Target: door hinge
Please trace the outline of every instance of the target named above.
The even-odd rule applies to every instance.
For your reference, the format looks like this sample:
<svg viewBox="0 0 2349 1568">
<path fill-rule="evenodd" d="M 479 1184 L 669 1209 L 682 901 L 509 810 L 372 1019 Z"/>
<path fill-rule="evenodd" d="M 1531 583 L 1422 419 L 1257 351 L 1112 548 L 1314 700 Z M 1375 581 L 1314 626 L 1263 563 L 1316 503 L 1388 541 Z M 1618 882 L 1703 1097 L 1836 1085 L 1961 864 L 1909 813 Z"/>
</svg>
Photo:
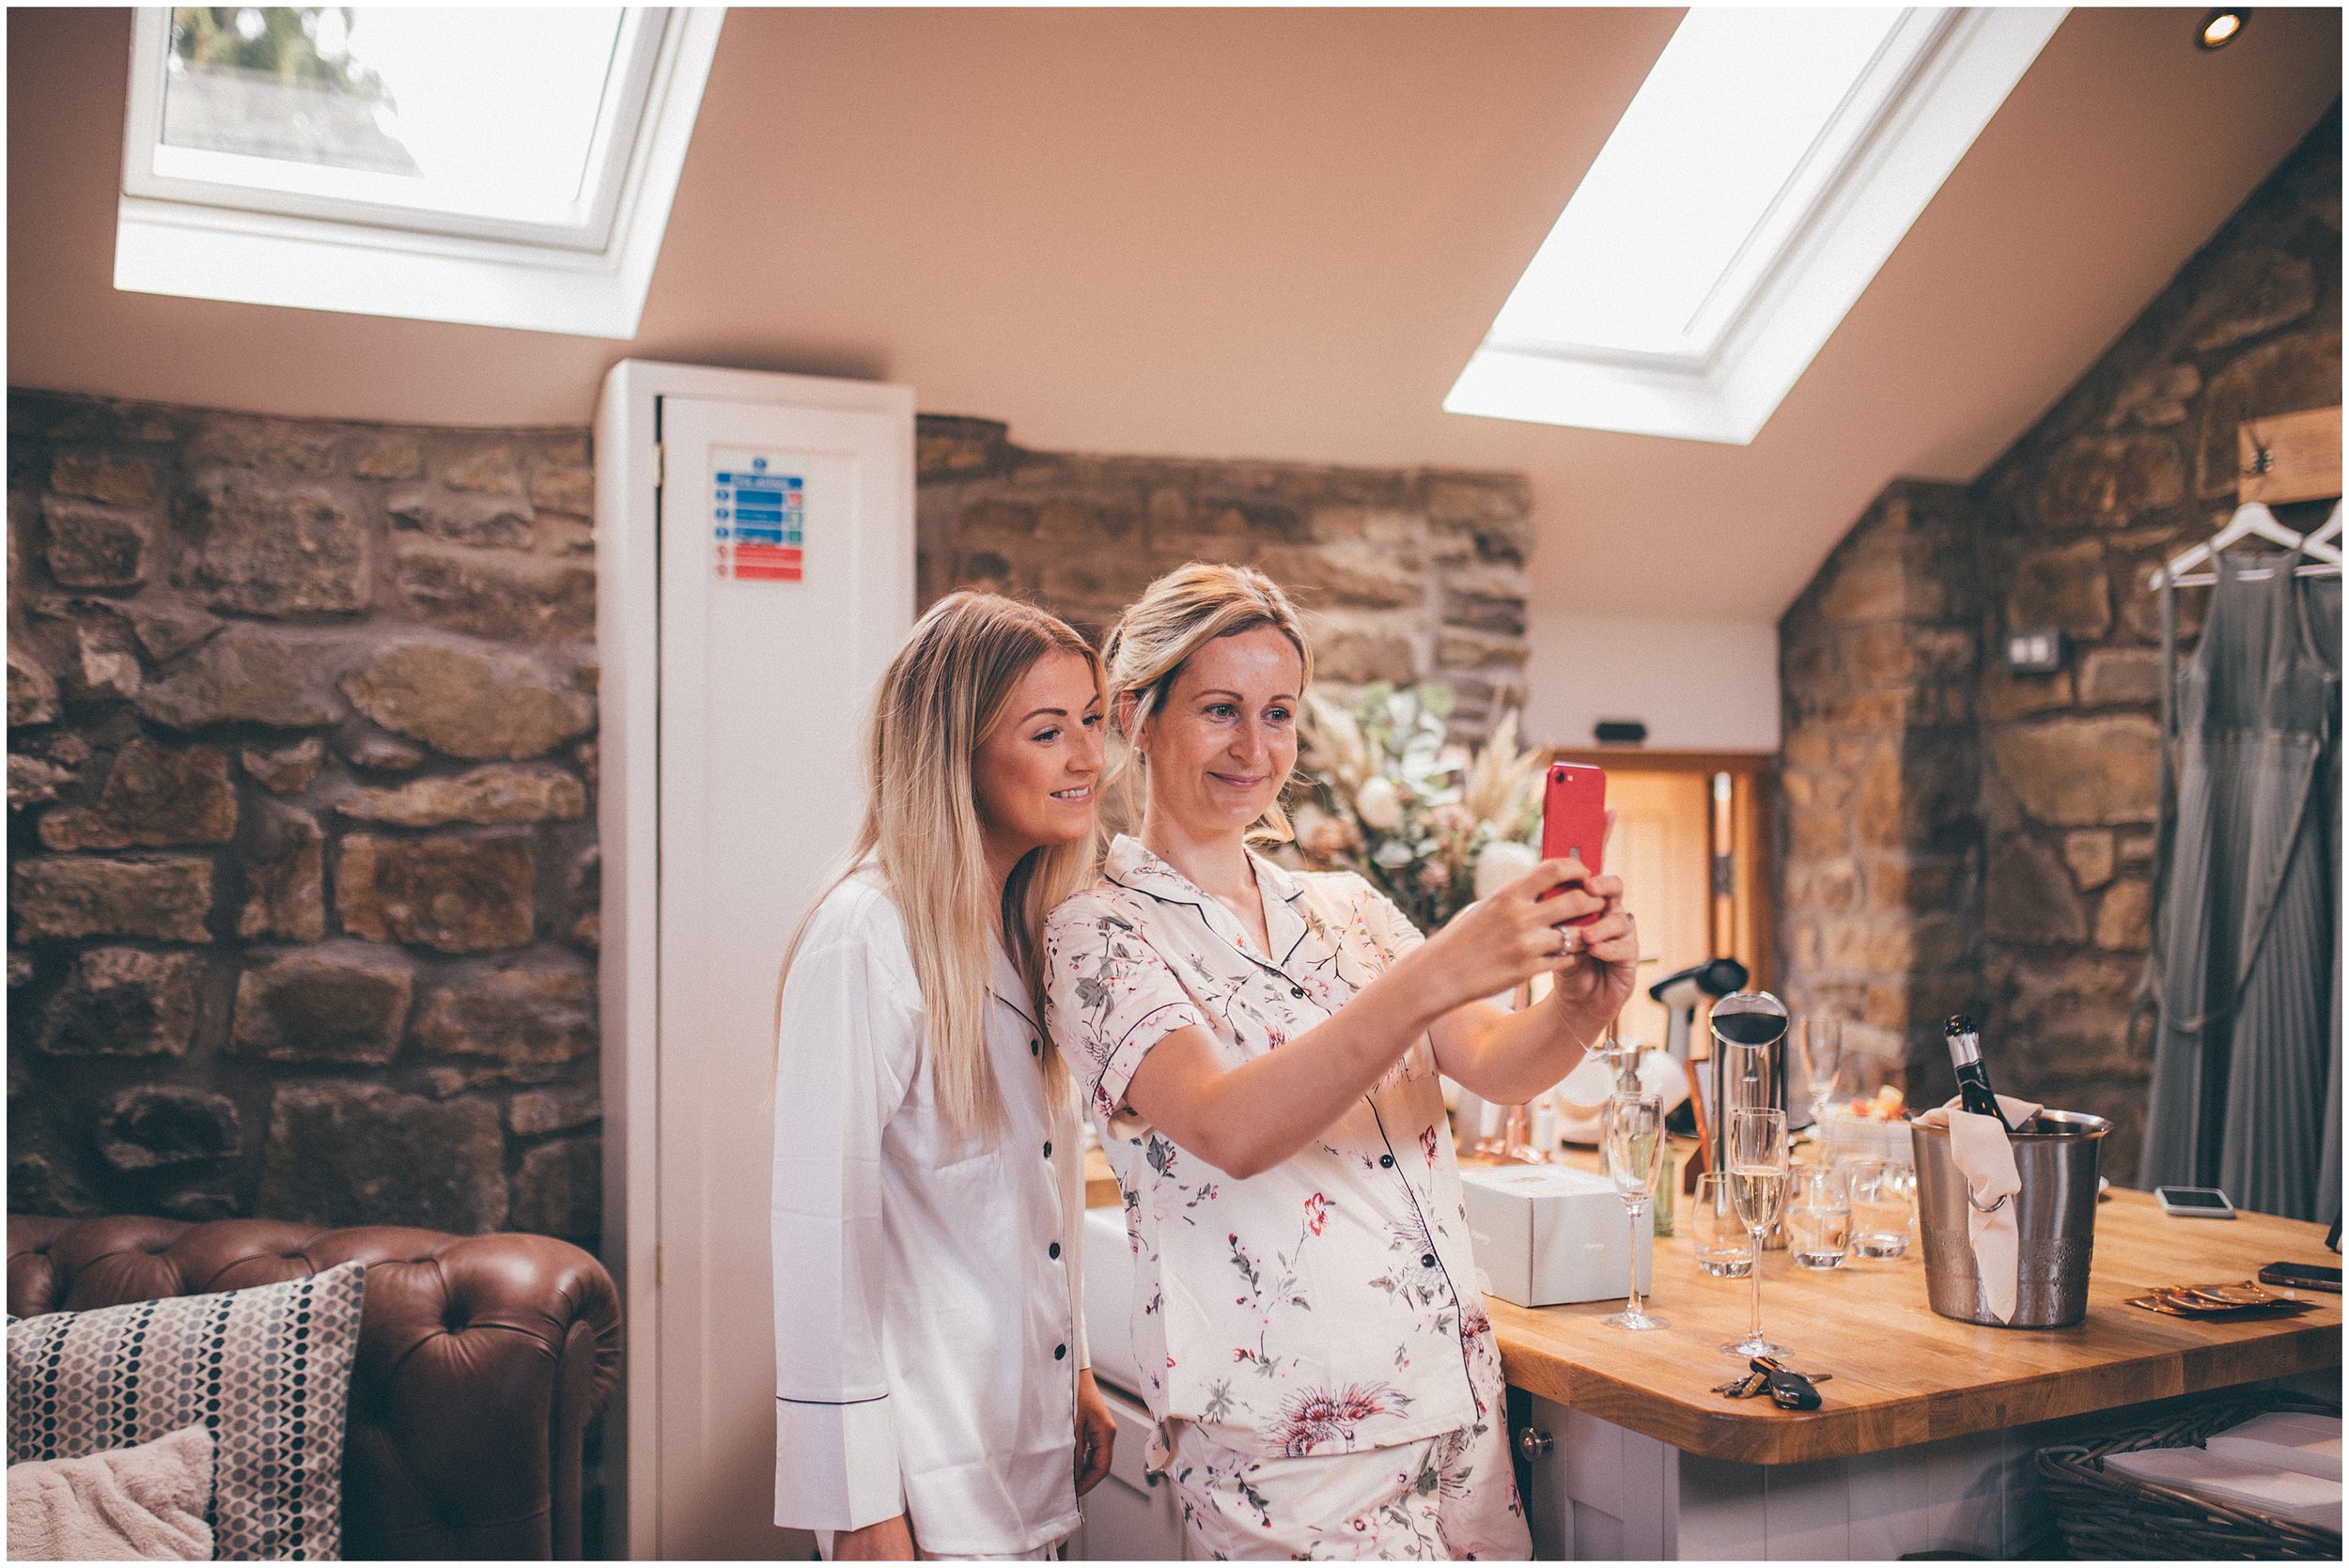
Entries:
<svg viewBox="0 0 2349 1568">
<path fill-rule="evenodd" d="M 660 489 L 665 488 L 665 443 L 656 442 L 653 450 L 655 473 L 655 489 Z"/>
</svg>

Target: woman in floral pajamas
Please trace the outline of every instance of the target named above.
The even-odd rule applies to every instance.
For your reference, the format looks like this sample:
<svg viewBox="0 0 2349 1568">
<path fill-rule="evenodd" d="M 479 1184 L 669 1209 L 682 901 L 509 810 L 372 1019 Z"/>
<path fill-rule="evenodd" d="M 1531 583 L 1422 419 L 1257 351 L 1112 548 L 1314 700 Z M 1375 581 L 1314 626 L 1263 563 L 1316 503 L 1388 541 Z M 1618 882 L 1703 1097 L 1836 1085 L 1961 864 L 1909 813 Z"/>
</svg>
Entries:
<svg viewBox="0 0 2349 1568">
<path fill-rule="evenodd" d="M 1247 568 L 1192 564 L 1159 580 L 1121 619 L 1107 646 L 1112 713 L 1143 781 L 1140 836 L 1116 839 L 1098 882 L 1061 904 L 1046 922 L 1047 1010 L 1117 1171 L 1138 1267 L 1133 1339 L 1156 1423 L 1148 1461 L 1174 1479 L 1193 1538 L 1221 1558 L 1361 1557 L 1428 1559 L 1525 1557 L 1531 1544 L 1510 1470 L 1501 1363 L 1481 1301 L 1438 1071 L 1494 1101 L 1522 1101 L 1563 1077 L 1628 996 L 1637 949 L 1616 879 L 1552 860 L 1426 939 L 1358 875 L 1290 873 L 1248 850 L 1251 830 L 1287 827 L 1277 804 L 1297 755 L 1296 716 L 1311 672 L 1311 651 L 1288 599 L 1267 577 Z M 1480 1001 L 1546 971 L 1557 977 L 1548 999 L 1515 1015 Z"/>
</svg>

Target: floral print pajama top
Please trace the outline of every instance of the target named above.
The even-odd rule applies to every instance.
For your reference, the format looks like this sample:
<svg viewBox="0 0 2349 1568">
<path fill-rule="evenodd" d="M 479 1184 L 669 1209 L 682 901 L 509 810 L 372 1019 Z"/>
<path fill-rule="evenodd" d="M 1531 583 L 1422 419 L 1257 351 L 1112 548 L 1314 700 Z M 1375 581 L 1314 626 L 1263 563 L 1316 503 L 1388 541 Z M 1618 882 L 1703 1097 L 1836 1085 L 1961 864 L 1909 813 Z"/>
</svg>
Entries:
<svg viewBox="0 0 2349 1568">
<path fill-rule="evenodd" d="M 1430 1044 L 1423 1037 L 1372 1091 L 1299 1154 L 1250 1180 L 1234 1180 L 1176 1145 L 1136 1115 L 1123 1095 L 1148 1049 L 1179 1028 L 1206 1028 L 1233 1066 L 1282 1047 L 1324 1021 L 1423 938 L 1392 903 L 1354 873 L 1294 873 L 1252 855 L 1271 942 L 1264 955 L 1227 910 L 1133 839 L 1118 837 L 1100 881 L 1065 902 L 1048 919 L 1049 1020 L 1088 1100 L 1122 1191 L 1137 1270 L 1133 1343 L 1158 1425 L 1150 1458 L 1162 1466 L 1182 1421 L 1225 1451 L 1271 1458 L 1352 1453 L 1502 1421 L 1500 1362 L 1479 1294 L 1458 1174 Z"/>
</svg>

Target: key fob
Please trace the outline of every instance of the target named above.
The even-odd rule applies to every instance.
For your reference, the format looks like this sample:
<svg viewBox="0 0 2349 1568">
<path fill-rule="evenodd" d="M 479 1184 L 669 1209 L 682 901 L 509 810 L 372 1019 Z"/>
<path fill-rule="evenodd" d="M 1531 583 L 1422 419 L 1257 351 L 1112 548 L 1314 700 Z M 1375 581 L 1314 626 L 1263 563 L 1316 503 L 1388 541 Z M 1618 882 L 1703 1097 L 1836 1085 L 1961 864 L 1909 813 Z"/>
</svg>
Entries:
<svg viewBox="0 0 2349 1568">
<path fill-rule="evenodd" d="M 1797 1410 L 1810 1410 L 1821 1407 L 1822 1398 L 1811 1382 L 1797 1374 L 1775 1368 L 1767 1372 L 1768 1390 L 1773 1402 L 1782 1408 Z"/>
</svg>

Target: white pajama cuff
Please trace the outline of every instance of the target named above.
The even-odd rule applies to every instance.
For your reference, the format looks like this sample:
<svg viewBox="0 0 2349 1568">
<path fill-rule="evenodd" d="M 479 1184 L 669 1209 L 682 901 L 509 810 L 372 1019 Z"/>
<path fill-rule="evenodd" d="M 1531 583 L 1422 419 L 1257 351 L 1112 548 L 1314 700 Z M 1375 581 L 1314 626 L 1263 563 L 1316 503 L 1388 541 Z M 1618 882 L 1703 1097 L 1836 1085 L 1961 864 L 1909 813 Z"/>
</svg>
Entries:
<svg viewBox="0 0 2349 1568">
<path fill-rule="evenodd" d="M 819 1403 L 777 1399 L 775 1523 L 784 1528 L 841 1530 L 861 1529 L 906 1512 L 892 1402 L 885 1395 L 848 1403 Z"/>
</svg>

